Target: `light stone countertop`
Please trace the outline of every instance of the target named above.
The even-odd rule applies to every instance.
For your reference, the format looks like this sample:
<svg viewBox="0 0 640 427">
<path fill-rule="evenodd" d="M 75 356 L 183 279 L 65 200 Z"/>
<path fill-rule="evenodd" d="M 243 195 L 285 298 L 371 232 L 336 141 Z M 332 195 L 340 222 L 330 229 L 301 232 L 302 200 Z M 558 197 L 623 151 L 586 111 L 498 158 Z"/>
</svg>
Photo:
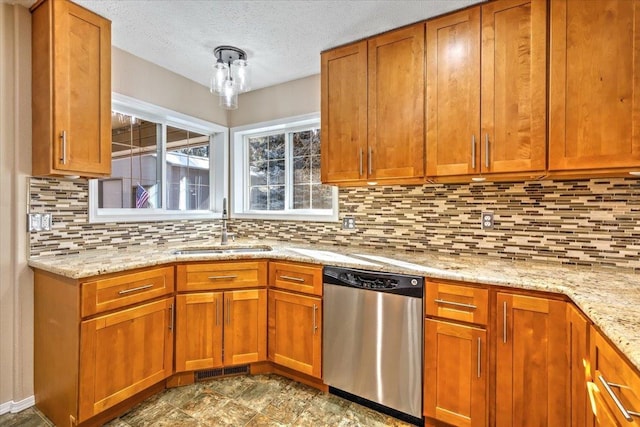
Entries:
<svg viewBox="0 0 640 427">
<path fill-rule="evenodd" d="M 172 251 L 183 248 L 220 246 L 217 240 L 212 242 L 179 243 L 130 247 L 126 249 L 97 249 L 70 255 L 30 257 L 29 264 L 32 268 L 43 270 L 74 279 L 81 279 L 98 275 L 178 262 L 211 260 L 260 259 L 284 260 L 426 276 L 431 278 L 453 280 L 564 294 L 571 299 L 640 371 L 640 276 L 627 270 L 568 267 L 553 263 L 512 261 L 480 256 L 460 256 L 438 253 L 416 253 L 393 250 L 367 250 L 337 246 L 324 246 L 297 244 L 271 241 L 244 241 L 231 244 L 226 247 L 271 245 L 273 251 L 242 254 L 173 255 Z"/>
</svg>

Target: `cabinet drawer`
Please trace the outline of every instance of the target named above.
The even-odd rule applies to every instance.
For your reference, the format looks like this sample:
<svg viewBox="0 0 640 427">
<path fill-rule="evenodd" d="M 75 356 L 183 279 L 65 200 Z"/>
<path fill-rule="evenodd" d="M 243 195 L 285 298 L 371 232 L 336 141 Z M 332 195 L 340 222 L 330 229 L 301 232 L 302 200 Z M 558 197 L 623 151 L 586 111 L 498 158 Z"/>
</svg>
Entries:
<svg viewBox="0 0 640 427">
<path fill-rule="evenodd" d="M 172 293 L 174 289 L 174 276 L 173 267 L 163 267 L 132 273 L 124 274 L 113 277 L 82 283 L 82 312 L 80 316 L 84 317 L 141 302 Z"/>
<path fill-rule="evenodd" d="M 488 289 L 484 288 L 427 281 L 426 287 L 425 314 L 429 316 L 437 316 L 443 318 L 485 325 L 487 324 L 488 314 Z"/>
<path fill-rule="evenodd" d="M 262 286 L 266 286 L 267 282 L 267 261 L 243 261 L 241 262 L 224 262 L 198 263 L 179 265 L 176 267 L 177 289 L 181 291 L 213 290 L 234 288 L 235 289 Z"/>
<path fill-rule="evenodd" d="M 269 285 L 273 287 L 321 296 L 322 296 L 322 268 L 318 266 L 303 265 L 294 263 L 273 262 L 269 264 Z"/>
<path fill-rule="evenodd" d="M 596 329 L 592 328 L 592 336 L 591 360 L 594 371 L 593 380 L 600 393 L 600 397 L 604 401 L 620 424 L 626 426 L 640 426 L 640 376 L 626 361 L 602 336 Z M 628 419 L 623 414 L 623 409 L 627 411 Z M 615 402 L 617 398 L 619 405 Z"/>
</svg>

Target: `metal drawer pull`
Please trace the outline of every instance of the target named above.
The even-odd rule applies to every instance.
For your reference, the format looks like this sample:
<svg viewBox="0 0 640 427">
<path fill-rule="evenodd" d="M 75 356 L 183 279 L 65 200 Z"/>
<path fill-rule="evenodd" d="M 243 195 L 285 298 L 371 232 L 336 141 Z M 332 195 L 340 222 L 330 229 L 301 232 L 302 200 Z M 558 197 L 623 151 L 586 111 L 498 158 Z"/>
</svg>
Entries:
<svg viewBox="0 0 640 427">
<path fill-rule="evenodd" d="M 485 135 L 485 165 L 488 170 L 490 166 L 490 152 L 489 154 L 490 147 L 489 136 L 487 132 Z"/>
<path fill-rule="evenodd" d="M 507 343 L 507 303 L 505 300 L 503 303 L 503 343 Z"/>
<path fill-rule="evenodd" d="M 468 308 L 473 310 L 477 309 L 477 306 L 472 304 L 461 303 L 450 301 L 439 299 L 438 299 L 433 300 L 437 303 L 451 305 L 455 306 L 460 307 Z"/>
<path fill-rule="evenodd" d="M 291 276 L 281 275 L 280 278 L 283 279 L 298 282 L 305 282 L 305 279 Z"/>
<path fill-rule="evenodd" d="M 62 154 L 60 160 L 62 164 L 66 164 L 66 155 L 67 137 L 67 133 L 64 129 L 61 133 L 60 138 L 62 142 L 61 144 L 61 148 Z"/>
<path fill-rule="evenodd" d="M 169 309 L 170 311 L 170 317 L 169 330 L 173 331 L 174 327 L 174 304 L 172 303 Z"/>
<path fill-rule="evenodd" d="M 372 175 L 372 147 L 369 147 L 368 150 L 368 174 L 371 175 Z"/>
<path fill-rule="evenodd" d="M 317 309 L 317 305 L 315 303 L 313 306 L 313 334 L 315 335 L 318 328 L 316 318 Z"/>
<path fill-rule="evenodd" d="M 471 161 L 472 169 L 474 169 L 475 171 L 476 165 L 476 146 L 475 135 L 472 135 L 471 148 L 471 157 L 472 157 Z"/>
<path fill-rule="evenodd" d="M 362 176 L 363 174 L 363 150 L 364 149 L 360 148 L 359 153 L 359 176 Z"/>
<path fill-rule="evenodd" d="M 481 376 L 481 340 L 480 336 L 477 340 L 477 378 L 480 378 Z"/>
<path fill-rule="evenodd" d="M 626 388 L 625 386 L 621 386 L 617 384 L 609 383 L 606 380 L 602 375 L 598 375 L 598 378 L 606 390 L 623 416 L 627 421 L 632 422 L 633 420 L 632 416 L 640 417 L 640 413 L 634 411 L 630 411 L 625 408 L 622 403 L 610 387 L 612 386 L 620 388 Z"/>
<path fill-rule="evenodd" d="M 129 294 L 130 293 L 140 291 L 151 288 L 155 285 L 151 284 L 148 284 L 148 285 L 141 286 L 134 288 L 123 290 L 119 291 L 118 294 L 121 295 Z"/>
<path fill-rule="evenodd" d="M 238 277 L 237 275 L 228 275 L 226 276 L 209 276 L 208 279 L 211 280 L 215 280 L 230 279 L 234 279 Z"/>
</svg>

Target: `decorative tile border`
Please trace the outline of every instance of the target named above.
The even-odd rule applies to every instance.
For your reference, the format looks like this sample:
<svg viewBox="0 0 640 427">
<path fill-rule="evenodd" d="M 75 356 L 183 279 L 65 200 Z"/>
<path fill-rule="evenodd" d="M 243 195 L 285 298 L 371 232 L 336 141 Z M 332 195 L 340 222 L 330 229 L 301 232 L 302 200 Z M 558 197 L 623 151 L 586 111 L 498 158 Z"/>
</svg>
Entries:
<svg viewBox="0 0 640 427">
<path fill-rule="evenodd" d="M 401 251 L 434 251 L 483 255 L 509 259 L 546 261 L 585 266 L 606 266 L 640 269 L 640 180 L 618 178 L 580 181 L 536 181 L 516 183 L 428 184 L 421 186 L 392 186 L 340 189 L 340 217 L 350 215 L 356 218 L 357 230 L 342 230 L 339 223 L 250 220 L 232 220 L 229 227 L 241 237 L 278 239 L 284 241 L 373 248 L 395 248 Z M 86 249 L 154 244 L 172 241 L 203 241 L 218 233 L 217 221 L 169 221 L 165 222 L 88 224 L 88 191 L 86 181 L 33 178 L 31 184 L 32 211 L 54 213 L 54 227 L 51 232 L 31 233 L 31 255 L 74 253 Z M 495 229 L 480 230 L 480 216 L 482 211 L 493 211 L 495 216 Z"/>
</svg>

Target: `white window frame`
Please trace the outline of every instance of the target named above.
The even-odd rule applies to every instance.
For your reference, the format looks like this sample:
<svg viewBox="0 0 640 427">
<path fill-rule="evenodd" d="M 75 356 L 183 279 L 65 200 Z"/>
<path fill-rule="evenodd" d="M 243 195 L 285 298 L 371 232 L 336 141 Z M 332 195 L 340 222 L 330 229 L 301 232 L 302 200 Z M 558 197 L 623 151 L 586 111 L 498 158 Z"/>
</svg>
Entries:
<svg viewBox="0 0 640 427">
<path fill-rule="evenodd" d="M 116 93 L 112 93 L 112 110 L 161 124 L 163 130 L 161 134 L 161 157 L 160 161 L 162 165 L 161 176 L 162 186 L 160 194 L 162 208 L 146 208 L 142 209 L 128 208 L 107 209 L 98 207 L 98 179 L 89 180 L 89 223 L 124 222 L 138 222 L 191 219 L 221 219 L 223 199 L 228 197 L 227 193 L 229 169 L 229 135 L 227 127 L 190 116 L 133 98 Z M 206 135 L 212 135 L 209 145 L 210 155 L 212 159 L 210 170 L 210 210 L 188 210 L 182 211 L 166 209 L 166 126 L 170 126 Z"/>
<path fill-rule="evenodd" d="M 249 181 L 248 152 L 246 137 L 259 136 L 276 132 L 286 133 L 314 126 L 320 127 L 320 113 L 313 113 L 298 116 L 231 128 L 231 139 L 232 143 L 231 154 L 232 175 L 231 180 L 231 212 L 233 217 L 249 219 L 284 220 L 331 222 L 338 222 L 338 187 L 332 187 L 332 209 L 323 210 L 317 209 L 289 209 L 286 205 L 284 211 L 249 210 Z M 290 167 L 285 177 L 285 191 L 291 197 L 293 172 Z M 290 153 L 286 153 L 285 157 L 290 157 Z M 285 144 L 289 143 L 285 139 Z M 289 160 L 285 160 L 287 165 Z"/>
</svg>

